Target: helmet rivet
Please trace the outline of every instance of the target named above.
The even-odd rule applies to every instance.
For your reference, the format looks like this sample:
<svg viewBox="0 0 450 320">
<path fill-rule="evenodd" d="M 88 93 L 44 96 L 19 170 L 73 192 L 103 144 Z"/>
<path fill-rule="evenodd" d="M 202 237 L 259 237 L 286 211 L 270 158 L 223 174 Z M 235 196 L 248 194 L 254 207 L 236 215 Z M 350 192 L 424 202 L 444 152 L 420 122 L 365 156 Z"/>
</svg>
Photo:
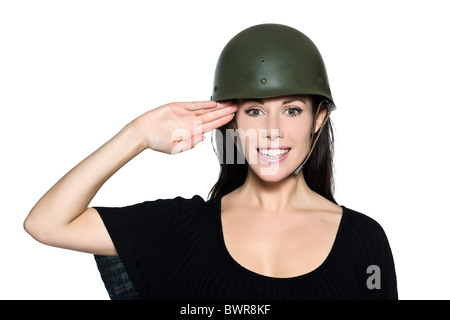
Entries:
<svg viewBox="0 0 450 320">
<path fill-rule="evenodd" d="M 216 85 L 214 88 L 214 92 L 215 92 L 219 89 L 218 88 Z"/>
<path fill-rule="evenodd" d="M 261 83 L 266 83 L 267 81 L 267 79 L 265 78 L 261 78 Z"/>
</svg>

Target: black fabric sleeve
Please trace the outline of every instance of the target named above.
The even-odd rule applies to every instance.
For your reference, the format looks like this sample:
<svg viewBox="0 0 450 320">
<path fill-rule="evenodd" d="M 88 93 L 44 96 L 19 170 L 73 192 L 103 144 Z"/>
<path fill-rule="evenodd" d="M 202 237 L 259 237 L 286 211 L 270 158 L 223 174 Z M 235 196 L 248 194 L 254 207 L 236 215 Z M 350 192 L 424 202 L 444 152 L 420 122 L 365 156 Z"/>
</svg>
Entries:
<svg viewBox="0 0 450 320">
<path fill-rule="evenodd" d="M 395 268 L 393 256 L 389 242 L 387 237 L 383 229 L 379 225 L 379 239 L 381 245 L 379 251 L 380 259 L 381 263 L 380 268 L 380 277 L 381 287 L 380 298 L 386 300 L 398 300 L 397 281 L 396 273 Z"/>
<path fill-rule="evenodd" d="M 379 223 L 367 216 L 359 213 L 355 216 L 355 223 L 354 228 L 357 228 L 359 242 L 357 245 L 358 250 L 357 255 L 357 269 L 359 288 L 362 299 L 368 299 L 397 300 L 398 298 L 396 273 L 393 256 L 389 242 L 385 232 Z"/>
</svg>

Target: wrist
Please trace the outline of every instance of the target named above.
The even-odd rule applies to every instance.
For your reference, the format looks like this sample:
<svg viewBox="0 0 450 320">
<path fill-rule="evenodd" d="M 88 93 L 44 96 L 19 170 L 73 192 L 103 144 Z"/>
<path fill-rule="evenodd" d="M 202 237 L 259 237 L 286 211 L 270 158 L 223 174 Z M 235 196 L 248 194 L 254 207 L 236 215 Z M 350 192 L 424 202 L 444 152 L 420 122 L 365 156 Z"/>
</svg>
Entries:
<svg viewBox="0 0 450 320">
<path fill-rule="evenodd" d="M 129 146 L 131 146 L 136 154 L 138 154 L 148 148 L 145 137 L 139 127 L 135 120 L 134 120 L 128 124 L 122 129 L 120 133 L 125 137 L 123 138 L 127 140 Z"/>
</svg>

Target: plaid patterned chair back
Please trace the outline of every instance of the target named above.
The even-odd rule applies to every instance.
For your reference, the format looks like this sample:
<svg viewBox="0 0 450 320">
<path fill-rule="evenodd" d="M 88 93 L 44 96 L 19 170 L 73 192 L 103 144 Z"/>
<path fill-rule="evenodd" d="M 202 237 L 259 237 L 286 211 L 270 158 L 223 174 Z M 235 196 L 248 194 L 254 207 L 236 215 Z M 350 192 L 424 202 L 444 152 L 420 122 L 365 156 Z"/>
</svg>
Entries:
<svg viewBox="0 0 450 320">
<path fill-rule="evenodd" d="M 117 256 L 108 256 L 94 255 L 97 266 L 107 291 L 112 301 L 113 300 L 133 300 L 138 299 L 138 295 L 119 257 Z"/>
</svg>

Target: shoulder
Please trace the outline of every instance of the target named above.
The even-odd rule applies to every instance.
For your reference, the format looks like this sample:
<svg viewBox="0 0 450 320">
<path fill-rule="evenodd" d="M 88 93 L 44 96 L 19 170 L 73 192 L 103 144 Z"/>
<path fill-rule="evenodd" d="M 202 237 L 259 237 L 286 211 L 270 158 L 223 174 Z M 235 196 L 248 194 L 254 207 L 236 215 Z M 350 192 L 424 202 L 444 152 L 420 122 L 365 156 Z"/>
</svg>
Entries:
<svg viewBox="0 0 450 320">
<path fill-rule="evenodd" d="M 342 206 L 345 217 L 346 223 L 349 227 L 356 228 L 361 231 L 384 232 L 382 226 L 373 218 L 367 215 L 349 208 Z"/>
<path fill-rule="evenodd" d="M 354 254 L 354 263 L 360 289 L 361 297 L 365 299 L 398 299 L 396 275 L 394 260 L 387 236 L 381 225 L 374 219 L 364 214 L 354 210 L 343 207 L 342 246 Z"/>
<path fill-rule="evenodd" d="M 368 250 L 374 253 L 379 250 L 383 251 L 390 248 L 387 236 L 381 224 L 371 217 L 362 213 L 348 208 L 342 205 L 343 209 L 342 229 L 348 239 L 355 243 L 363 252 Z"/>
<path fill-rule="evenodd" d="M 195 195 L 190 198 L 186 198 L 181 196 L 179 196 L 172 198 L 162 198 L 154 200 L 147 201 L 142 204 L 148 207 L 153 207 L 158 206 L 163 208 L 180 209 L 186 210 L 197 209 L 197 208 L 205 205 L 205 200 L 199 195 Z"/>
<path fill-rule="evenodd" d="M 147 211 L 158 212 L 165 215 L 175 216 L 178 218 L 184 217 L 188 218 L 192 218 L 196 216 L 201 216 L 205 214 L 210 212 L 214 207 L 215 203 L 214 199 L 212 200 L 206 201 L 199 195 L 195 195 L 190 198 L 186 198 L 181 196 L 174 197 L 176 198 L 161 199 L 150 201 L 145 202 L 146 207 L 151 209 Z"/>
<path fill-rule="evenodd" d="M 190 198 L 187 198 L 179 196 L 172 198 L 161 198 L 153 200 L 148 200 L 143 202 L 121 207 L 94 207 L 100 215 L 107 227 L 114 225 L 121 227 L 128 225 L 140 226 L 144 227 L 150 223 L 154 225 L 159 225 L 181 216 L 184 216 L 189 213 L 195 213 L 202 212 L 207 202 L 199 195 L 195 195 Z"/>
<path fill-rule="evenodd" d="M 190 198 L 179 196 L 172 198 L 161 198 L 152 200 L 148 200 L 143 202 L 121 207 L 94 207 L 97 209 L 112 211 L 119 211 L 138 212 L 155 211 L 159 211 L 159 209 L 169 209 L 173 210 L 178 208 L 189 209 L 193 207 L 205 205 L 204 199 L 200 195 L 195 195 Z"/>
</svg>

